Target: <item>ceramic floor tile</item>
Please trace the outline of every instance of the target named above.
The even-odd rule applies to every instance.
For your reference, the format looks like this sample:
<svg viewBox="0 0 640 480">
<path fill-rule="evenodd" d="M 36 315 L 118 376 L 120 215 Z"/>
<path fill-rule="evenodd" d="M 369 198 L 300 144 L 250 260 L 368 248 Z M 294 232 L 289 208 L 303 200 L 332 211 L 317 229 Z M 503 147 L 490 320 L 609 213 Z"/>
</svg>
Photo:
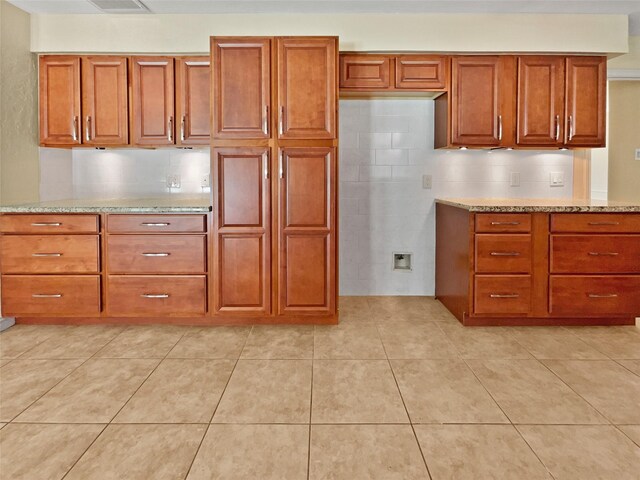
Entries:
<svg viewBox="0 0 640 480">
<path fill-rule="evenodd" d="M 158 364 L 158 360 L 134 359 L 92 359 L 85 363 L 16 418 L 18 422 L 75 423 L 108 423 Z"/>
<path fill-rule="evenodd" d="M 314 358 L 321 359 L 386 359 L 385 351 L 382 345 L 378 331 L 374 324 L 364 324 L 360 325 L 348 324 L 343 325 L 325 326 L 316 326 L 315 331 Z"/>
<path fill-rule="evenodd" d="M 450 324 L 439 324 L 464 359 L 528 359 L 532 358 L 525 348 L 514 339 L 512 334 L 507 327 L 465 327 L 460 325 Z"/>
<path fill-rule="evenodd" d="M 86 480 L 90 479 L 111 480 L 165 480 L 184 479 L 206 430 L 206 425 L 109 425 L 68 474 L 65 480 Z"/>
<path fill-rule="evenodd" d="M 506 417 L 475 376 L 462 360 L 448 359 L 450 360 L 392 360 L 391 364 L 412 423 L 509 423 Z"/>
<path fill-rule="evenodd" d="M 0 367 L 1 367 L 11 362 L 13 360 L 11 359 L 0 359 Z"/>
<path fill-rule="evenodd" d="M 640 425 L 619 425 L 618 428 L 623 431 L 626 435 L 640 447 Z"/>
<path fill-rule="evenodd" d="M 363 312 L 369 312 L 371 308 L 370 306 L 371 300 L 370 302 L 371 297 L 362 296 L 358 297 L 354 296 L 340 296 L 338 300 L 339 310 L 340 314 L 356 313 Z"/>
<path fill-rule="evenodd" d="M 619 360 L 618 363 L 619 363 L 629 370 L 636 374 L 640 376 L 640 360 Z"/>
<path fill-rule="evenodd" d="M 277 325 L 275 326 L 254 326 L 248 338 L 241 356 L 244 359 L 309 359 L 313 358 L 313 326 L 297 326 Z"/>
<path fill-rule="evenodd" d="M 80 365 L 83 360 L 27 360 L 17 359 L 0 369 L 0 420 L 7 421 L 11 420 L 48 391 Z"/>
<path fill-rule="evenodd" d="M 11 424 L 0 430 L 0 474 L 2 478 L 14 480 L 44 480 L 59 479 L 64 476 L 104 428 L 104 425 L 32 424 Z"/>
<path fill-rule="evenodd" d="M 462 480 L 498 479 L 503 480 L 525 480 L 552 479 L 550 475 L 513 426 L 503 425 L 416 425 L 415 429 L 419 442 L 433 480 L 449 479 Z"/>
<path fill-rule="evenodd" d="M 255 479 L 266 480 L 307 480 L 307 470 L 309 429 L 308 425 L 211 425 L 199 450 L 187 479 L 192 480 L 207 480 L 214 479 L 237 480 Z"/>
<path fill-rule="evenodd" d="M 524 426 L 517 426 L 523 436 L 549 470 L 556 480 L 592 479 L 607 480 L 638 480 L 640 469 L 640 448 L 614 427 L 610 426 Z"/>
<path fill-rule="evenodd" d="M 114 423 L 209 423 L 236 362 L 231 360 L 180 359 L 166 359 L 159 365 L 115 418 Z"/>
<path fill-rule="evenodd" d="M 18 357 L 27 351 L 31 349 L 48 338 L 52 335 L 60 331 L 68 330 L 70 327 L 58 326 L 30 325 L 15 325 L 0 333 L 0 358 L 10 359 Z"/>
<path fill-rule="evenodd" d="M 213 423 L 308 423 L 310 411 L 312 364 L 311 360 L 240 360 L 237 364 L 213 418 Z"/>
<path fill-rule="evenodd" d="M 571 332 L 560 327 L 512 327 L 511 332 L 516 340 L 524 347 L 535 357 L 539 359 L 607 359 L 605 355 L 586 343 L 576 335 Z"/>
<path fill-rule="evenodd" d="M 311 445 L 309 475 L 309 480 L 350 480 L 355 479 L 380 480 L 419 480 L 428 479 L 428 474 L 412 429 L 409 425 L 311 425 Z"/>
<path fill-rule="evenodd" d="M 168 355 L 169 358 L 196 358 L 219 359 L 237 359 L 240 355 L 252 327 L 241 326 L 225 327 L 217 327 L 205 327 L 188 331 L 178 342 Z"/>
<path fill-rule="evenodd" d="M 585 424 L 608 423 L 602 416 L 537 360 L 473 360 L 467 362 L 481 382 L 513 423 L 536 424 Z"/>
<path fill-rule="evenodd" d="M 611 360 L 597 361 L 548 361 L 543 362 L 567 384 L 614 424 L 640 424 L 640 377 Z"/>
<path fill-rule="evenodd" d="M 372 310 L 380 313 L 389 318 L 406 317 L 419 317 L 426 318 L 428 312 L 426 304 L 430 302 L 424 299 L 428 297 L 396 296 L 380 296 L 378 297 L 370 297 L 369 303 Z"/>
<path fill-rule="evenodd" d="M 386 360 L 314 360 L 313 377 L 312 423 L 408 423 L 407 415 L 390 367 Z"/>
<path fill-rule="evenodd" d="M 459 358 L 459 353 L 439 327 L 434 323 L 429 322 L 421 325 L 415 325 L 400 323 L 379 325 L 379 332 L 388 358 L 393 359 L 450 359 Z"/>
<path fill-rule="evenodd" d="M 167 326 L 133 326 L 129 327 L 120 334 L 104 348 L 97 353 L 95 357 L 112 358 L 163 358 L 176 344 L 187 330 L 183 327 L 165 325 Z"/>
<path fill-rule="evenodd" d="M 632 326 L 624 327 L 613 327 L 577 327 L 570 329 L 588 344 L 610 357 L 614 359 L 640 359 L 640 328 Z"/>
<path fill-rule="evenodd" d="M 123 329 L 123 327 L 96 325 L 88 326 L 76 326 L 57 331 L 44 341 L 25 353 L 22 358 L 45 359 L 52 358 L 66 359 L 77 358 L 89 358 L 117 336 Z"/>
</svg>

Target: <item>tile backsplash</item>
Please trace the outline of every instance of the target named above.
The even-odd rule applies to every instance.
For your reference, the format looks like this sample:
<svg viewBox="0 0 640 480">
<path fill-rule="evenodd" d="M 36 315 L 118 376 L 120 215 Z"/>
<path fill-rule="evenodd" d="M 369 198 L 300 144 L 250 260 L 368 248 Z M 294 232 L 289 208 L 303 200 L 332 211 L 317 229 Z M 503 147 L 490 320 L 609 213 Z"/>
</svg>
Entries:
<svg viewBox="0 0 640 480">
<path fill-rule="evenodd" d="M 572 153 L 565 151 L 445 151 L 433 149 L 433 101 L 428 99 L 351 99 L 340 101 L 340 151 L 339 162 L 340 184 L 340 295 L 434 295 L 435 221 L 434 197 L 572 197 Z M 412 253 L 412 271 L 393 271 L 393 252 L 398 253 Z M 550 187 L 551 172 L 563 172 L 564 187 Z M 510 187 L 511 172 L 520 174 L 520 186 Z M 423 175 L 431 175 L 432 189 L 423 189 Z"/>
</svg>

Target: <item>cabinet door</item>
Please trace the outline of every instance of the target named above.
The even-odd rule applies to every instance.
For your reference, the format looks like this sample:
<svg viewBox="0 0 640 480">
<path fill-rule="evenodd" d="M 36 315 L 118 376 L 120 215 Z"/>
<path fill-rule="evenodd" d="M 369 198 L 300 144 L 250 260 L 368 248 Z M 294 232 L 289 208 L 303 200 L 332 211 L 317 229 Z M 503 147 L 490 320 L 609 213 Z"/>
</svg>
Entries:
<svg viewBox="0 0 640 480">
<path fill-rule="evenodd" d="M 209 145 L 210 138 L 210 62 L 208 57 L 182 57 L 176 59 L 176 90 L 177 94 L 176 111 L 176 116 L 179 123 L 179 133 L 176 139 L 176 145 Z"/>
<path fill-rule="evenodd" d="M 307 148 L 284 148 L 280 150 L 279 227 L 279 314 L 297 315 L 312 314 L 334 314 L 336 298 L 336 186 L 335 182 L 336 158 L 335 148 L 311 147 Z"/>
<path fill-rule="evenodd" d="M 292 38 L 277 38 L 278 64 L 278 123 L 279 139 L 331 139 L 336 138 L 337 85 L 337 39 L 333 37 L 318 38 L 292 37 Z"/>
<path fill-rule="evenodd" d="M 50 146 L 77 145 L 81 143 L 79 120 L 81 114 L 80 87 L 80 58 L 75 56 L 42 56 L 39 60 L 39 102 L 40 144 Z"/>
<path fill-rule="evenodd" d="M 451 112 L 451 139 L 453 145 L 464 146 L 493 147 L 510 144 L 513 136 L 513 112 L 508 100 L 512 95 L 515 82 L 515 72 L 511 72 L 510 64 L 513 59 L 496 56 L 470 56 L 468 57 L 453 57 L 452 62 Z"/>
<path fill-rule="evenodd" d="M 540 145 L 547 146 L 562 145 L 563 141 L 564 97 L 564 58 L 555 56 L 523 56 L 518 58 L 518 85 L 517 100 L 518 104 L 517 123 L 517 145 Z"/>
<path fill-rule="evenodd" d="M 216 211 L 214 217 L 214 231 L 215 239 L 213 277 L 214 285 L 214 314 L 269 315 L 271 308 L 271 253 L 270 230 L 270 159 L 268 148 L 251 147 L 247 148 L 222 148 L 213 150 L 213 180 Z"/>
<path fill-rule="evenodd" d="M 97 56 L 97 57 L 82 57 L 82 103 L 84 144 L 91 145 L 124 145 L 128 144 L 127 59 L 122 57 Z"/>
<path fill-rule="evenodd" d="M 270 79 L 271 39 L 256 37 L 212 37 L 211 44 L 213 75 L 213 120 L 214 138 L 224 139 L 235 138 L 270 138 Z"/>
<path fill-rule="evenodd" d="M 350 54 L 340 54 L 340 79 L 339 84 L 340 88 L 349 89 L 375 89 L 377 90 L 390 88 L 390 69 L 391 57 L 384 55 Z"/>
<path fill-rule="evenodd" d="M 570 146 L 591 147 L 600 147 L 605 146 L 606 84 L 606 57 L 567 57 L 566 62 L 566 116 L 565 143 Z"/>
<path fill-rule="evenodd" d="M 175 128 L 174 121 L 174 60 L 170 57 L 132 57 L 132 67 L 133 143 L 139 145 L 173 145 Z"/>
<path fill-rule="evenodd" d="M 448 57 L 421 55 L 404 55 L 396 58 L 396 77 L 395 84 L 396 88 L 401 89 L 418 90 L 422 89 L 435 90 L 444 90 L 447 84 L 448 70 Z"/>
</svg>

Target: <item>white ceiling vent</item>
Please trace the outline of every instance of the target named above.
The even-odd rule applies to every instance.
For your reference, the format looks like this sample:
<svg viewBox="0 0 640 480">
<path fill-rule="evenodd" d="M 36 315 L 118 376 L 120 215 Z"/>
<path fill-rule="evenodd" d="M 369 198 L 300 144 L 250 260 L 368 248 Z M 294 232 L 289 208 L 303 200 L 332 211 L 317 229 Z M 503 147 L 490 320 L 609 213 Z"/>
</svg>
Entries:
<svg viewBox="0 0 640 480">
<path fill-rule="evenodd" d="M 149 9 L 139 0 L 87 0 L 100 10 L 105 13 L 121 14 L 128 13 L 150 13 Z"/>
</svg>

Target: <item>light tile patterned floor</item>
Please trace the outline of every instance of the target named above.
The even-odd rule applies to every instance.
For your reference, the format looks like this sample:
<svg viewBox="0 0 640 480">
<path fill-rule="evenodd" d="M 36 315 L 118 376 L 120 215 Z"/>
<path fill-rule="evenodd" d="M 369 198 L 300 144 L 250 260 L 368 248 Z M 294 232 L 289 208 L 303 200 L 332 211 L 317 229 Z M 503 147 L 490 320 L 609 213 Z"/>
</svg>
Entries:
<svg viewBox="0 0 640 480">
<path fill-rule="evenodd" d="M 105 479 L 374 480 L 378 479 L 533 480 L 640 479 L 640 329 L 636 327 L 562 327 L 464 328 L 435 300 L 425 297 L 342 297 L 340 326 L 183 327 L 163 326 L 125 327 L 91 326 L 82 327 L 16 326 L 0 334 L 0 479 Z"/>
</svg>

